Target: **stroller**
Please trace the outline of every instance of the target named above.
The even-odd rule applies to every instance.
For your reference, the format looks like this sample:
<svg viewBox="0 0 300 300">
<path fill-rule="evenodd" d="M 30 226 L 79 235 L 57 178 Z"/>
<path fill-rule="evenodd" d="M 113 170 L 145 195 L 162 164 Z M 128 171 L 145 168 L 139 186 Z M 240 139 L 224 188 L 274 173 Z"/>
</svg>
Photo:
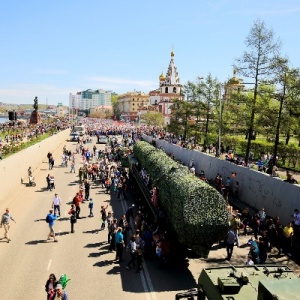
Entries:
<svg viewBox="0 0 300 300">
<path fill-rule="evenodd" d="M 51 192 L 53 188 L 54 189 L 55 189 L 55 185 L 54 178 L 55 177 L 51 176 L 49 182 L 49 188 Z"/>
</svg>

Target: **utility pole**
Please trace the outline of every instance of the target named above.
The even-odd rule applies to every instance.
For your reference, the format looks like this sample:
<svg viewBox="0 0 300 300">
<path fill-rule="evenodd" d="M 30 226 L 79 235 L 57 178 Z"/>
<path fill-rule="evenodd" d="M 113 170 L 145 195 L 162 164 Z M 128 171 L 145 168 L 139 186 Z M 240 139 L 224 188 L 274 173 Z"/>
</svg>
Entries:
<svg viewBox="0 0 300 300">
<path fill-rule="evenodd" d="M 218 142 L 218 152 L 219 158 L 221 155 L 221 144 L 222 128 L 222 86 L 220 83 L 219 90 L 219 125 Z"/>
</svg>

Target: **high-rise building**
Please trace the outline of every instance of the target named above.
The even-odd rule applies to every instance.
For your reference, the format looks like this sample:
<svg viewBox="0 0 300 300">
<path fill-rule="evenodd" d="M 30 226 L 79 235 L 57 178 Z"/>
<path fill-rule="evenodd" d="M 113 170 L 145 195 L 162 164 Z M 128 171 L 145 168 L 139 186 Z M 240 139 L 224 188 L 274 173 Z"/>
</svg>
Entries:
<svg viewBox="0 0 300 300">
<path fill-rule="evenodd" d="M 89 89 L 84 91 L 78 92 L 74 95 L 70 94 L 69 98 L 70 104 L 70 108 L 72 109 L 87 110 L 101 106 L 110 106 L 111 104 L 111 96 L 112 92 L 110 91 L 106 91 L 102 89 L 94 90 Z"/>
</svg>

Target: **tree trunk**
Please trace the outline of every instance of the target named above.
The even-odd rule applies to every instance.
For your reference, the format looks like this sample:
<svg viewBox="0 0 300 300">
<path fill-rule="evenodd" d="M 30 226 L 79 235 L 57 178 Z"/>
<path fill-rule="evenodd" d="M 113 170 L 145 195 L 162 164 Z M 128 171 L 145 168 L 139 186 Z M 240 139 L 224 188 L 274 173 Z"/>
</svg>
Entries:
<svg viewBox="0 0 300 300">
<path fill-rule="evenodd" d="M 290 139 L 290 135 L 291 134 L 287 133 L 285 144 L 286 145 L 288 145 Z"/>
</svg>

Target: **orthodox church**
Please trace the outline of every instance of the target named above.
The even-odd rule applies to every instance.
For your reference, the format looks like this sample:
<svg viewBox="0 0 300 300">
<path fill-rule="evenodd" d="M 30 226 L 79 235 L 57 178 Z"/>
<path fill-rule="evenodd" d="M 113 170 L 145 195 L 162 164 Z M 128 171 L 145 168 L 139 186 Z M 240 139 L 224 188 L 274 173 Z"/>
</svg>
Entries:
<svg viewBox="0 0 300 300">
<path fill-rule="evenodd" d="M 177 67 L 175 66 L 174 57 L 175 55 L 173 51 L 171 53 L 171 58 L 166 74 L 162 73 L 159 77 L 159 87 L 155 90 L 149 92 L 149 106 L 140 108 L 140 114 L 146 113 L 148 111 L 155 111 L 159 112 L 163 115 L 165 124 L 167 126 L 170 122 L 171 114 L 171 110 L 170 108 L 174 100 L 177 99 L 183 100 L 184 98 L 182 94 L 182 86 L 180 83 L 180 79 L 178 75 Z"/>
</svg>

